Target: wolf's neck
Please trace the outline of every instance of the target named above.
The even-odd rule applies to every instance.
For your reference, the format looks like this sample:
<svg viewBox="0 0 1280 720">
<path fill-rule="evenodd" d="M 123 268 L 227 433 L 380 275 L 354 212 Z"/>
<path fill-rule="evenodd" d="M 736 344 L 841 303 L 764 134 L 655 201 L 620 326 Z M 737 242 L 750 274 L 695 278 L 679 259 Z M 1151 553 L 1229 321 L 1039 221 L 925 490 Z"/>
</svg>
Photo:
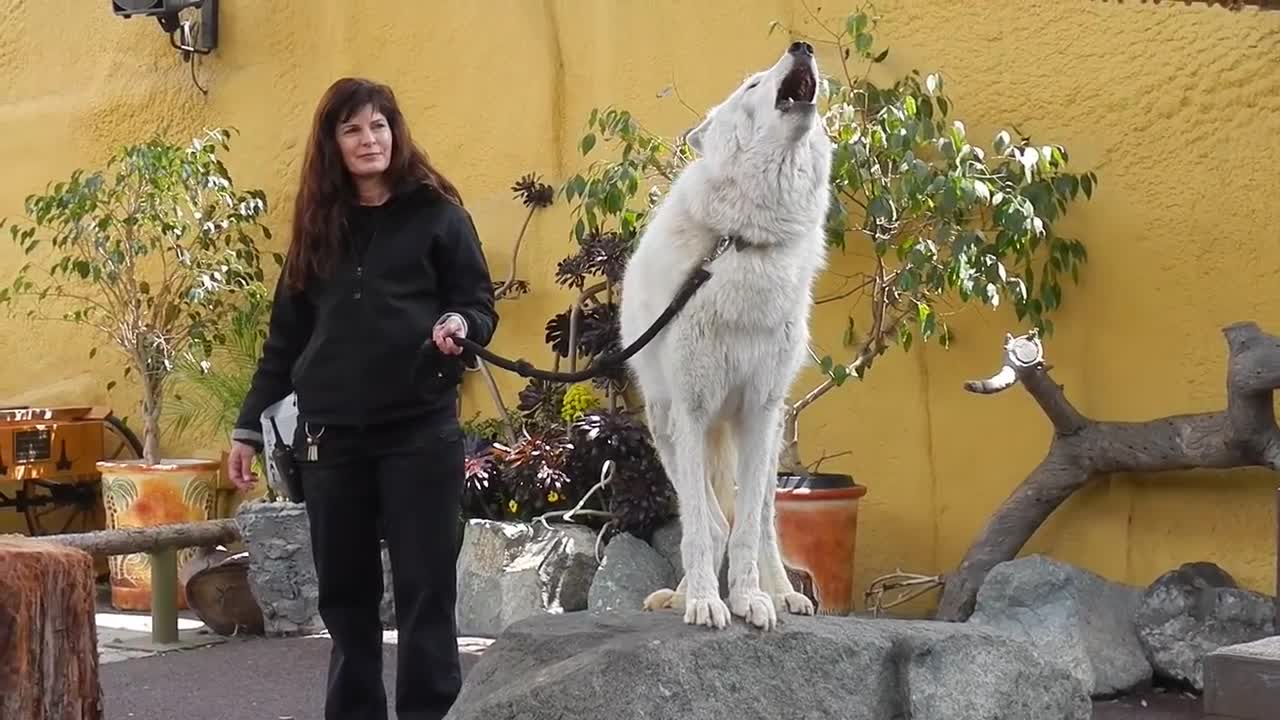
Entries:
<svg viewBox="0 0 1280 720">
<path fill-rule="evenodd" d="M 828 165 L 818 161 L 816 148 L 797 147 L 785 152 L 755 155 L 744 154 L 731 163 L 709 170 L 706 185 L 709 192 L 698 193 L 692 209 L 699 218 L 717 233 L 741 236 L 745 242 L 755 246 L 784 244 L 798 235 L 808 235 L 825 220 L 828 198 Z"/>
</svg>

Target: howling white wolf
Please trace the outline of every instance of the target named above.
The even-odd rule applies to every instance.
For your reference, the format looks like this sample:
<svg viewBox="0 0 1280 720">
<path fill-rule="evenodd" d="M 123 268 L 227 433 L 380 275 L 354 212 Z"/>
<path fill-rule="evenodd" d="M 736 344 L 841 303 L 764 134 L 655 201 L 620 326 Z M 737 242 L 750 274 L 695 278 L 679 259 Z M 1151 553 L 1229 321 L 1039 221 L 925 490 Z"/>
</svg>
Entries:
<svg viewBox="0 0 1280 720">
<path fill-rule="evenodd" d="M 627 346 L 645 332 L 669 304 L 688 275 L 707 260 L 711 276 L 667 327 L 628 362 L 646 405 L 648 422 L 662 462 L 677 491 L 683 535 L 681 549 L 685 575 L 676 591 L 661 589 L 645 599 L 645 608 L 684 607 L 684 622 L 724 629 L 730 622 L 730 611 L 758 628 L 773 629 L 780 611 L 812 615 L 814 605 L 791 586 L 780 557 L 774 519 L 774 494 L 785 398 L 807 354 L 813 283 L 826 261 L 823 224 L 831 201 L 829 183 L 832 147 L 817 111 L 818 69 L 811 44 L 794 41 L 775 65 L 748 78 L 686 137 L 698 157 L 684 169 L 650 219 L 624 274 L 620 315 L 622 343 Z M 728 544 L 728 605 L 721 598 L 717 573 Z"/>
</svg>

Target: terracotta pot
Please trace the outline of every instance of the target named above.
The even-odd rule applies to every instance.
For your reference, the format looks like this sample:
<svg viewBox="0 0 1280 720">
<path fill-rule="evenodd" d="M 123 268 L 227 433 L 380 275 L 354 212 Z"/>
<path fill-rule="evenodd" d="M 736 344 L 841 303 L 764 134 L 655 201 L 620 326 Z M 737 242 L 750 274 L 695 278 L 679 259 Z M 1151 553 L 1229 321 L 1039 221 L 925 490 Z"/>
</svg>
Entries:
<svg viewBox="0 0 1280 720">
<path fill-rule="evenodd" d="M 777 477 L 777 487 L 775 495 L 776 517 L 781 555 L 786 565 L 808 573 L 812 577 L 818 615 L 849 615 L 854 609 L 854 589 L 853 585 L 859 500 L 867 493 L 867 488 L 856 484 L 850 475 L 818 473 L 805 476 L 780 472 Z"/>
<path fill-rule="evenodd" d="M 139 528 L 166 524 L 196 522 L 215 518 L 217 513 L 220 466 L 217 460 L 191 459 L 169 459 L 155 465 L 146 465 L 142 460 L 102 461 L 95 464 L 102 476 L 102 491 L 107 527 L 111 529 Z M 109 570 L 112 606 L 121 610 L 150 611 L 151 571 L 148 554 L 113 555 L 109 560 Z M 177 553 L 179 577 L 185 577 L 183 570 L 197 552 L 198 548 L 178 548 Z M 177 595 L 179 609 L 189 608 L 180 580 Z"/>
</svg>

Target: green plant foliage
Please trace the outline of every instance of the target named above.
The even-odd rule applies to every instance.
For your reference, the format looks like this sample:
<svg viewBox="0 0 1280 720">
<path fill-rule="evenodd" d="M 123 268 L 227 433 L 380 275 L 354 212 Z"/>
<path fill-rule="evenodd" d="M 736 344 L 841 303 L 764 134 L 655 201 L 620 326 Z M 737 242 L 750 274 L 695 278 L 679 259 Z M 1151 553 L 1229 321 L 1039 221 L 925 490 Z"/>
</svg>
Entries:
<svg viewBox="0 0 1280 720">
<path fill-rule="evenodd" d="M 271 306 L 269 297 L 254 293 L 231 313 L 223 341 L 215 344 L 213 350 L 207 354 L 193 352 L 184 354 L 175 362 L 172 395 L 166 405 L 166 413 L 171 422 L 170 429 L 177 437 L 193 433 L 216 433 L 229 434 L 233 428 L 257 367 L 268 324 Z"/>
<path fill-rule="evenodd" d="M 987 147 L 969 135 L 964 122 L 956 117 L 941 74 L 914 71 L 882 87 L 870 79 L 870 69 L 886 59 L 890 50 L 876 48 L 877 16 L 864 11 L 850 14 L 825 42 L 839 57 L 835 72 L 823 75 L 822 121 L 835 147 L 830 188 L 836 197 L 826 226 L 828 245 L 837 250 L 873 250 L 877 266 L 862 277 L 861 296 L 870 296 L 871 322 L 850 322 L 842 344 L 852 346 L 869 341 L 898 340 L 909 350 L 915 338 L 948 344 L 955 336 L 946 323 L 942 299 L 951 296 L 992 306 L 1009 300 L 1018 316 L 1047 335 L 1054 329 L 1049 314 L 1061 305 L 1063 278 L 1077 279 L 1088 254 L 1083 243 L 1054 230 L 1074 200 L 1091 197 L 1099 179 L 1094 173 L 1067 173 L 1069 155 L 1065 147 L 1001 129 Z M 584 156 L 611 146 L 609 158 L 595 161 L 565 183 L 563 194 L 572 203 L 573 237 L 578 241 L 612 233 L 632 244 L 665 188 L 693 157 L 687 144 L 643 130 L 626 109 L 592 109 L 580 147 Z M 870 365 L 843 365 L 826 355 L 817 361 L 838 383 Z M 876 338 L 855 332 L 860 325 L 878 333 Z"/>
<path fill-rule="evenodd" d="M 605 462 L 613 462 L 612 473 L 599 504 L 614 517 L 610 525 L 610 532 L 626 532 L 648 542 L 654 531 L 677 516 L 677 495 L 660 461 L 648 429 L 636 413 L 627 411 L 594 410 L 585 414 L 573 424 L 571 433 L 575 443 L 575 452 L 572 458 L 574 476 L 585 478 L 602 478 Z"/>
<path fill-rule="evenodd" d="M 229 149 L 230 130 L 214 128 L 185 146 L 154 139 L 118 149 L 101 169 L 90 172 L 79 170 L 25 200 L 28 223 L 10 225 L 11 237 L 27 258 L 8 287 L 0 288 L 0 302 L 27 301 L 31 317 L 59 319 L 89 326 L 127 358 L 126 377 L 133 375 L 143 388 L 144 459 L 157 462 L 159 426 L 164 384 L 181 360 L 193 352 L 207 356 L 226 336 L 226 321 L 245 294 L 262 292 L 263 275 L 254 235 L 271 236 L 261 221 L 268 207 L 262 190 L 237 190 L 218 152 Z"/>
<path fill-rule="evenodd" d="M 1099 180 L 1093 172 L 1068 172 L 1069 153 L 1062 144 L 1037 140 L 1015 128 L 997 130 L 988 143 L 979 141 L 956 114 L 942 74 L 911 71 L 887 83 L 872 80 L 890 53 L 876 42 L 879 18 L 871 8 L 851 12 L 839 22 L 818 21 L 827 36 L 813 39 L 822 57 L 821 123 L 835 147 L 830 187 L 834 201 L 825 227 L 828 247 L 860 268 L 850 275 L 829 271 L 825 281 L 844 279 L 839 288 L 816 300 L 821 305 L 846 302 L 846 327 L 839 340 L 844 356 L 810 347 L 811 356 L 826 378 L 787 409 L 791 431 L 797 415 L 830 389 L 866 375 L 876 359 L 895 343 L 908 351 L 918 342 L 935 341 L 948 348 L 956 336 L 949 319 L 965 305 L 1011 306 L 1017 319 L 1049 336 L 1054 330 L 1051 314 L 1062 305 L 1066 277 L 1076 283 L 1088 255 L 1085 244 L 1058 231 L 1072 203 L 1092 198 Z M 560 192 L 571 204 L 571 240 L 582 246 L 610 237 L 619 250 L 610 261 L 621 266 L 669 184 L 695 156 L 683 138 L 668 138 L 644 129 L 627 109 L 610 106 L 591 110 L 578 150 L 590 163 L 566 182 Z M 784 469 L 802 470 L 793 438 L 783 459 Z"/>
</svg>

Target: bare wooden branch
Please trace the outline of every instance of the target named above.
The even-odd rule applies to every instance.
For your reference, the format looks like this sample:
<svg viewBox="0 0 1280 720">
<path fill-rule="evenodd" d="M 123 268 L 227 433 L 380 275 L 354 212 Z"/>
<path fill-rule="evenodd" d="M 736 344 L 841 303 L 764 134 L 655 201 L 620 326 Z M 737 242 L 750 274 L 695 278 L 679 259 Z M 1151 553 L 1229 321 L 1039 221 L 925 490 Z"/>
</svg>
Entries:
<svg viewBox="0 0 1280 720">
<path fill-rule="evenodd" d="M 492 371 L 483 359 L 477 358 L 477 367 L 484 380 L 496 409 L 502 419 L 503 432 L 508 444 L 513 445 L 517 442 L 511 414 L 506 406 Z"/>
<path fill-rule="evenodd" d="M 538 208 L 537 204 L 529 207 L 529 209 L 514 243 L 508 276 L 506 280 L 495 290 L 495 299 L 500 300 L 514 295 L 517 284 L 516 274 L 518 263 L 518 259 L 523 242 L 532 217 Z"/>
<path fill-rule="evenodd" d="M 1077 411 L 1049 375 L 1037 337 L 1006 337 L 1004 368 L 990 379 L 965 383 L 966 390 L 991 395 L 1020 382 L 1052 423 L 1055 431 L 1045 458 L 998 508 L 955 570 L 947 576 L 936 616 L 939 620 L 964 621 L 971 615 L 979 587 L 994 566 L 1013 559 L 1038 529 L 1064 501 L 1098 475 L 1120 472 L 1144 473 L 1201 468 L 1263 467 L 1280 471 L 1280 431 L 1275 416 L 1272 395 L 1280 383 L 1280 338 L 1262 331 L 1254 322 L 1239 322 L 1222 329 L 1229 350 L 1226 411 L 1180 415 L 1135 422 L 1111 422 L 1089 419 Z"/>
<path fill-rule="evenodd" d="M 240 529 L 235 519 L 218 519 L 192 523 L 168 524 L 132 529 L 101 530 L 89 532 L 34 536 L 31 541 L 51 543 L 79 549 L 95 556 L 106 556 L 158 551 L 167 548 L 196 547 L 208 547 L 234 542 L 240 538 Z"/>
</svg>

